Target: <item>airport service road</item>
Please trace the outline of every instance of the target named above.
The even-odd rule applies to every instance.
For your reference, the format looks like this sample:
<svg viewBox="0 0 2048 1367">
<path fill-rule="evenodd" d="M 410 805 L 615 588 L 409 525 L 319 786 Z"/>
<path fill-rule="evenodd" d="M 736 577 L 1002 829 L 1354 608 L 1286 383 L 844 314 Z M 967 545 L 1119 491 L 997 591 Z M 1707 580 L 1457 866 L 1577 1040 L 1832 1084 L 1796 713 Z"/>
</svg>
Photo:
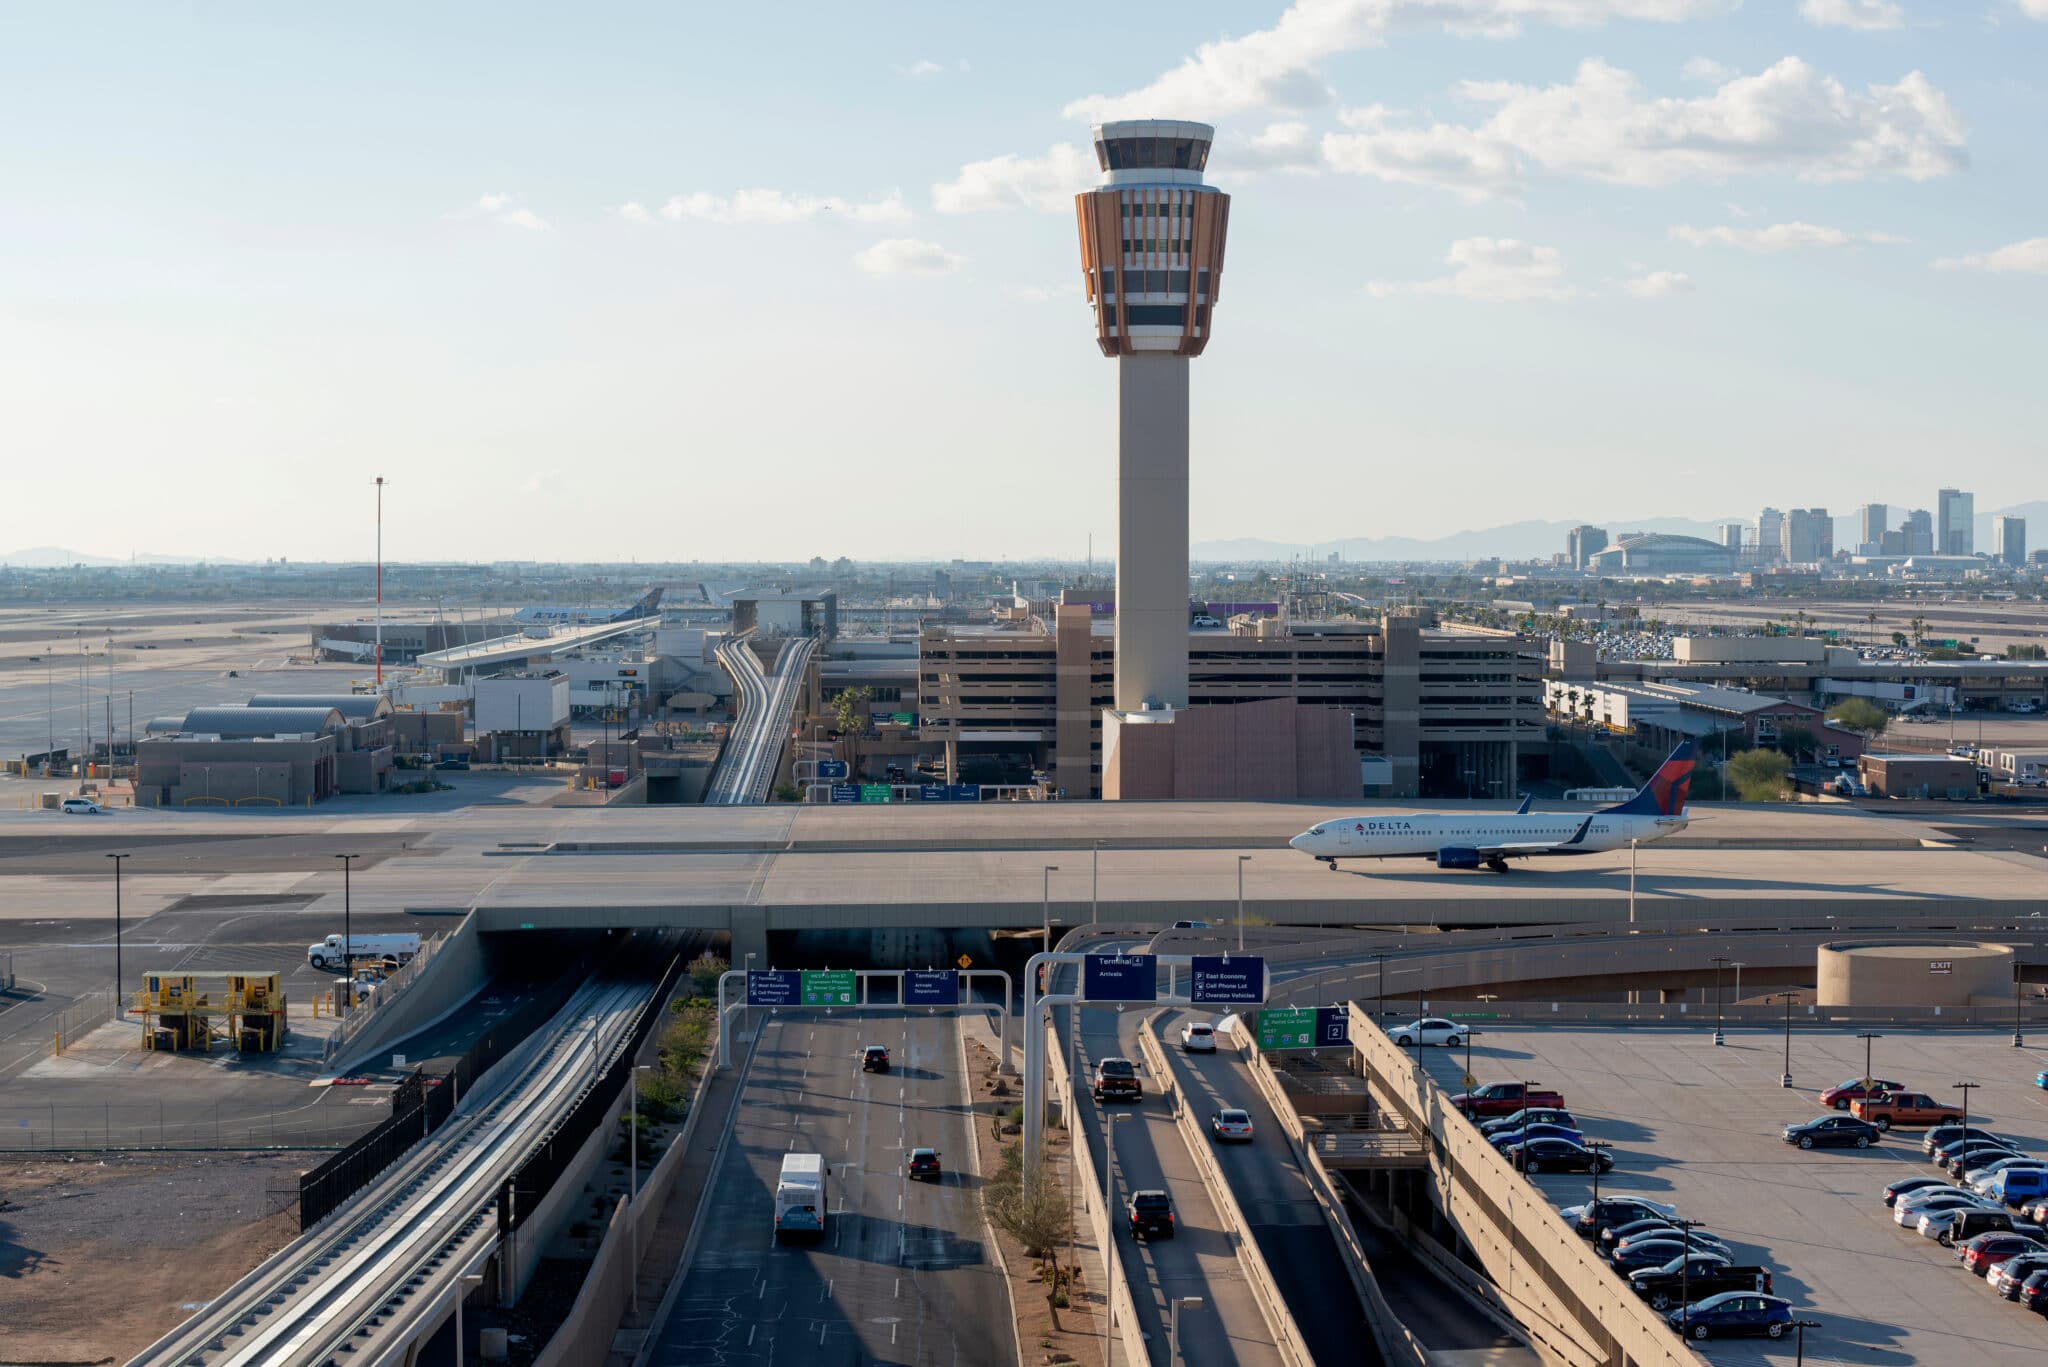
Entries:
<svg viewBox="0 0 2048 1367">
<path fill-rule="evenodd" d="M 1379 1361 L 1362 1308 L 1333 1238 L 1276 1117 L 1234 1049 L 1192 1054 L 1181 1051 L 1178 1030 L 1189 1019 L 1207 1019 L 1207 1014 L 1166 1011 L 1155 1027 L 1175 1082 L 1206 1133 L 1208 1116 L 1219 1109 L 1238 1107 L 1252 1114 L 1256 1139 L 1250 1144 L 1214 1144 L 1215 1157 L 1315 1361 L 1369 1363 Z"/>
<path fill-rule="evenodd" d="M 1180 1313 L 1182 1359 L 1191 1367 L 1279 1364 L 1282 1359 L 1192 1158 L 1153 1079 L 1149 1079 L 1142 1104 L 1096 1107 L 1087 1085 L 1096 1058 L 1126 1056 L 1145 1072 L 1137 1038 L 1143 1019 L 1140 1010 L 1118 1012 L 1098 1008 L 1057 1014 L 1080 1016 L 1081 1059 L 1072 1060 L 1072 1034 L 1064 1034 L 1075 1074 L 1076 1116 L 1089 1143 L 1098 1174 L 1107 1160 L 1104 1108 L 1131 1117 L 1116 1123 L 1113 1191 L 1109 1215 L 1144 1332 L 1163 1362 L 1168 1298 L 1200 1295 L 1205 1308 Z M 1162 1188 L 1170 1193 L 1178 1231 L 1172 1239 L 1138 1242 L 1125 1231 L 1124 1203 L 1131 1191 Z"/>
<path fill-rule="evenodd" d="M 987 1244 L 971 1162 L 972 1148 L 958 1026 L 952 1015 L 783 1013 L 767 1019 L 702 1217 L 707 1222 L 668 1314 L 655 1330 L 651 1367 L 706 1363 L 743 1364 L 1016 1364 L 1014 1316 L 1002 1277 Z M 788 1151 L 820 1152 L 830 1167 L 828 1230 L 816 1244 L 777 1244 L 772 1236 L 773 1193 L 782 1158 Z M 902 1164 L 913 1147 L 938 1148 L 946 1171 L 941 1183 L 908 1182 Z M 888 1045 L 893 1059 L 889 1074 L 863 1073 L 858 1052 L 868 1042 Z"/>
<path fill-rule="evenodd" d="M 1782 1142 L 1782 1125 L 1821 1116 L 1818 1091 L 1864 1072 L 1864 1047 L 1854 1027 L 1801 1032 L 1794 1019 L 1791 1090 L 1780 1088 L 1784 1035 L 1776 1030 L 1729 1029 L 1725 1047 L 1711 1044 L 1712 1020 L 1691 1031 L 1660 1027 L 1483 1029 L 1474 1040 L 1473 1071 L 1483 1081 L 1522 1078 L 1558 1088 L 1590 1137 L 1614 1142 L 1615 1171 L 1602 1180 L 1602 1192 L 1634 1192 L 1671 1204 L 1729 1242 L 1739 1261 L 1770 1269 L 1777 1293 L 1823 1327 L 1807 1332 L 1808 1360 L 1862 1364 L 1967 1363 L 1975 1367 L 2034 1367 L 2048 1359 L 2048 1322 L 1998 1297 L 1958 1267 L 1950 1250 L 1894 1224 L 1880 1193 L 1892 1179 L 1936 1174 L 1920 1151 L 1921 1130 L 1904 1129 L 1874 1148 L 1801 1151 Z M 2011 1047 L 2010 1033 L 1887 1029 L 1873 1045 L 1872 1070 L 1934 1095 L 1950 1096 L 1953 1080 L 1976 1080 L 1970 1116 L 2035 1156 L 2048 1156 L 2048 1094 L 2031 1085 L 2035 1070 L 2048 1065 L 2048 1049 Z M 1704 1356 L 1715 1362 L 1792 1365 L 1796 1348 L 1790 1341 L 1709 1343 Z M 1584 1200 L 1591 1187 L 1584 1176 L 1545 1174 L 1532 1183 L 1551 1208 Z M 1439 1084 L 1457 1091 L 1464 1050 L 1423 1050 L 1422 1063 Z"/>
</svg>

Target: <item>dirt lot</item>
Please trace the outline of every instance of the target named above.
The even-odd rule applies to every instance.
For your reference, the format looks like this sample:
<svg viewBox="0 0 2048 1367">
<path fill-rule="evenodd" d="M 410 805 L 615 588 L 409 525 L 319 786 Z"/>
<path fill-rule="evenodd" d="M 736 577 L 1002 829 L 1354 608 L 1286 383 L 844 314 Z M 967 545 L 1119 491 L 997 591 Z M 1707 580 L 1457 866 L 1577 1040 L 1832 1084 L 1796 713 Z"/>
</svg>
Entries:
<svg viewBox="0 0 2048 1367">
<path fill-rule="evenodd" d="M 297 1213 L 269 1195 L 271 1188 L 294 1191 L 306 1158 L 298 1155 L 187 1154 L 0 1158 L 0 1321 L 0 1366 L 124 1362 L 297 1234 Z"/>
</svg>

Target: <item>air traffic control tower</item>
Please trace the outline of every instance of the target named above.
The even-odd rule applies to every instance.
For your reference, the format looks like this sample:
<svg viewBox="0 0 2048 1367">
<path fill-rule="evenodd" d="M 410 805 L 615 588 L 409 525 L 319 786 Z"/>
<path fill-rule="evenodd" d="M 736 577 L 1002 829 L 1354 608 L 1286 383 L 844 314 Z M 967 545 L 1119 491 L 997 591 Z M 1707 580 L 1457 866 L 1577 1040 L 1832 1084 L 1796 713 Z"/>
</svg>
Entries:
<svg viewBox="0 0 2048 1367">
<path fill-rule="evenodd" d="M 1223 267 L 1230 198 L 1202 181 L 1214 129 L 1202 123 L 1134 119 L 1095 126 L 1092 139 L 1103 176 L 1101 187 L 1076 195 L 1076 205 L 1086 290 L 1094 309 L 1098 346 L 1118 367 L 1118 479 L 1114 707 L 1124 713 L 1188 707 L 1189 361 L 1207 345 Z"/>
</svg>

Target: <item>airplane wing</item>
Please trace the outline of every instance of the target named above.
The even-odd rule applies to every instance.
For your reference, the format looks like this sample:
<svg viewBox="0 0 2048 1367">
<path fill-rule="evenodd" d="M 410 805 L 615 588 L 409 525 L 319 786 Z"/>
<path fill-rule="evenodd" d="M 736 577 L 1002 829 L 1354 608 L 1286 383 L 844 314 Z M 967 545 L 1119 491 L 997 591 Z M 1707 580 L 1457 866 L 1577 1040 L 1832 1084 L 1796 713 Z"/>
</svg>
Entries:
<svg viewBox="0 0 2048 1367">
<path fill-rule="evenodd" d="M 1540 841 L 1484 845 L 1477 847 L 1482 857 L 1531 855 L 1563 851 L 1582 844 L 1588 833 L 1594 816 L 1589 815 L 1569 838 L 1562 841 Z"/>
</svg>

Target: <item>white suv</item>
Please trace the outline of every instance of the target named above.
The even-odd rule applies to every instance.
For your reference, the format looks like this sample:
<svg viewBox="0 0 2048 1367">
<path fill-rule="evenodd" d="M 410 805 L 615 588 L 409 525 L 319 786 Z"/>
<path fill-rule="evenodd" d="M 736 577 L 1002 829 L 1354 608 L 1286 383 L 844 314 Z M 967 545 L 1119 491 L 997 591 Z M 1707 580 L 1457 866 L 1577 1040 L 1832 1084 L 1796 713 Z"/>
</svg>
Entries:
<svg viewBox="0 0 2048 1367">
<path fill-rule="evenodd" d="M 74 796 L 63 799 L 59 809 L 66 814 L 102 814 L 107 810 L 99 802 L 91 798 L 80 796 Z"/>
<path fill-rule="evenodd" d="M 1180 1034 L 1180 1042 L 1184 1051 L 1193 1052 L 1214 1052 L 1217 1048 L 1214 1028 L 1211 1024 L 1204 1022 L 1192 1022 L 1184 1026 Z"/>
</svg>

